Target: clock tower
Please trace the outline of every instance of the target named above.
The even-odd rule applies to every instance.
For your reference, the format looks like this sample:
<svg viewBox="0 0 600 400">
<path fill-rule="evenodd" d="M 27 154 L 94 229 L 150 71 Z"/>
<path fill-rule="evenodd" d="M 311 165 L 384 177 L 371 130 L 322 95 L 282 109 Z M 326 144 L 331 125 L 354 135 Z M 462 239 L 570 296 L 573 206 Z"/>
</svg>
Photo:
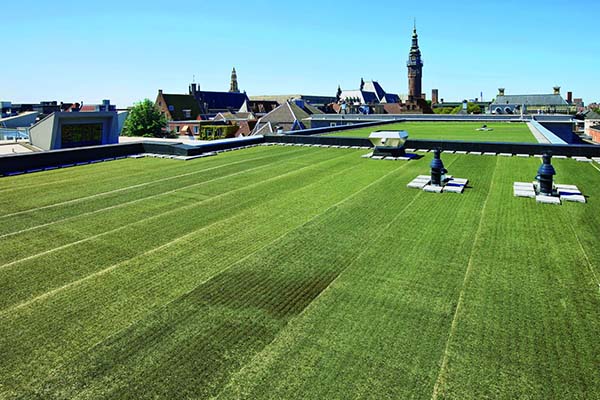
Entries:
<svg viewBox="0 0 600 400">
<path fill-rule="evenodd" d="M 417 101 L 422 98 L 422 74 L 423 62 L 421 58 L 421 54 L 418 43 L 418 36 L 415 23 L 412 36 L 412 44 L 409 55 L 409 59 L 407 63 L 408 71 L 409 94 L 408 99 L 410 101 Z"/>
</svg>

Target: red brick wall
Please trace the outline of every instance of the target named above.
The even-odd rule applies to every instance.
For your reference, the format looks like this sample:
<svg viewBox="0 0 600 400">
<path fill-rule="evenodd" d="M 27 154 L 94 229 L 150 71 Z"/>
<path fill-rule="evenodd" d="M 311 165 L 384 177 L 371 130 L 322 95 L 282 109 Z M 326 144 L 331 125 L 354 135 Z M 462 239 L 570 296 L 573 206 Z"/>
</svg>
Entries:
<svg viewBox="0 0 600 400">
<path fill-rule="evenodd" d="M 593 141 L 597 143 L 600 143 L 600 129 L 598 129 L 590 128 L 590 133 Z"/>
</svg>

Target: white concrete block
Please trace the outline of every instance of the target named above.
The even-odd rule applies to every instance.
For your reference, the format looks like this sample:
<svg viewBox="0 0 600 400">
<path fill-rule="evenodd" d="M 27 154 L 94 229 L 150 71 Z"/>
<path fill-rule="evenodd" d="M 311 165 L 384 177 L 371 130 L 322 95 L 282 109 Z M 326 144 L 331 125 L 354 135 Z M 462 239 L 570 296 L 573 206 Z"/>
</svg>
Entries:
<svg viewBox="0 0 600 400">
<path fill-rule="evenodd" d="M 455 154 L 463 154 L 463 155 L 468 153 L 466 152 L 468 151 L 456 151 Z"/>
<path fill-rule="evenodd" d="M 573 190 L 577 191 L 579 190 L 577 186 L 576 185 L 560 184 L 556 184 L 554 185 L 557 190 Z"/>
<path fill-rule="evenodd" d="M 387 156 L 383 158 L 385 159 L 383 160 L 390 160 L 395 161 L 398 159 L 395 157 Z"/>
<path fill-rule="evenodd" d="M 512 157 L 512 154 L 510 153 L 500 153 L 497 155 L 501 156 L 506 157 Z"/>
<path fill-rule="evenodd" d="M 519 197 L 534 198 L 536 197 L 536 195 L 535 191 L 531 190 L 524 190 L 514 189 L 513 193 L 515 197 Z"/>
<path fill-rule="evenodd" d="M 442 193 L 443 189 L 443 187 L 441 186 L 437 186 L 427 185 L 423 187 L 423 189 L 425 192 L 438 193 Z"/>
<path fill-rule="evenodd" d="M 582 195 L 566 195 L 568 196 L 561 195 L 560 198 L 561 201 L 565 201 L 582 203 L 586 203 L 586 198 Z"/>
<path fill-rule="evenodd" d="M 529 154 L 517 154 L 516 156 L 518 157 L 525 158 L 529 158 Z"/>
<path fill-rule="evenodd" d="M 429 181 L 413 181 L 408 184 L 407 185 L 408 188 L 421 189 L 422 189 L 427 185 L 429 184 Z"/>
<path fill-rule="evenodd" d="M 574 157 L 572 158 L 579 162 L 586 162 L 591 163 L 592 161 L 592 160 L 586 157 Z"/>
<path fill-rule="evenodd" d="M 374 156 L 370 158 L 377 160 L 381 160 L 385 157 L 381 156 Z"/>
<path fill-rule="evenodd" d="M 443 191 L 443 192 L 454 193 L 463 193 L 465 187 L 463 186 L 444 186 Z"/>
<path fill-rule="evenodd" d="M 562 155 L 556 155 L 554 156 L 553 157 L 553 158 L 558 159 L 565 159 L 569 157 Z"/>
<path fill-rule="evenodd" d="M 397 157 L 397 160 L 404 161 L 410 161 L 411 159 L 410 157 L 400 156 L 402 157 Z"/>
<path fill-rule="evenodd" d="M 483 155 L 492 156 L 496 156 L 496 153 L 494 152 L 484 152 Z"/>
<path fill-rule="evenodd" d="M 549 204 L 560 205 L 561 203 L 560 199 L 559 197 L 540 195 L 538 195 L 534 198 L 536 198 L 536 202 L 545 204 Z"/>
<path fill-rule="evenodd" d="M 374 154 L 372 153 L 367 153 L 369 154 L 365 154 L 360 157 L 362 158 L 369 158 Z"/>
<path fill-rule="evenodd" d="M 467 154 L 474 155 L 482 155 L 482 153 L 480 152 L 472 151 Z"/>
</svg>

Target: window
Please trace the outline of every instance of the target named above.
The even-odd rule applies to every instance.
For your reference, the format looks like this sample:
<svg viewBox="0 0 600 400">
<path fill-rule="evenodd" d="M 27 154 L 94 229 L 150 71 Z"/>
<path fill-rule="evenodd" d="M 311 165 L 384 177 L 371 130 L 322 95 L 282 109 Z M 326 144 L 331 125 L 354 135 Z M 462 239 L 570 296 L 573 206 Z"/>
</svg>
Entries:
<svg viewBox="0 0 600 400">
<path fill-rule="evenodd" d="M 191 110 L 187 109 L 185 109 L 184 108 L 183 113 L 185 119 L 190 119 L 191 117 Z"/>
<path fill-rule="evenodd" d="M 179 133 L 180 131 L 180 126 L 176 126 L 176 132 Z"/>
<path fill-rule="evenodd" d="M 194 133 L 197 134 L 198 134 L 199 130 L 199 128 L 200 127 L 196 126 L 194 128 Z"/>
</svg>

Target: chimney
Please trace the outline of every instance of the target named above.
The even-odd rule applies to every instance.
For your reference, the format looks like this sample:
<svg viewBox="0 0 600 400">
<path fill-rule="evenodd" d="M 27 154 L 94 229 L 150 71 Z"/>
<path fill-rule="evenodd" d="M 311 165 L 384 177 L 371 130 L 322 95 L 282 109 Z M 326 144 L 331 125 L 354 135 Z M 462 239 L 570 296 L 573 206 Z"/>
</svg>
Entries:
<svg viewBox="0 0 600 400">
<path fill-rule="evenodd" d="M 439 102 L 439 98 L 438 100 L 439 93 L 438 89 L 432 89 L 432 104 L 438 104 Z"/>
<path fill-rule="evenodd" d="M 505 88 L 499 88 L 498 91 L 498 96 L 504 96 L 505 94 Z"/>
<path fill-rule="evenodd" d="M 573 102 L 573 94 L 570 90 L 568 93 L 567 91 L 567 102 L 570 104 L 574 103 Z"/>
<path fill-rule="evenodd" d="M 560 95 L 560 91 L 561 87 L 560 86 L 556 86 L 552 89 L 554 90 L 554 95 Z"/>
<path fill-rule="evenodd" d="M 163 90 L 161 89 L 159 89 L 158 92 L 159 95 L 162 95 L 163 94 Z"/>
</svg>

